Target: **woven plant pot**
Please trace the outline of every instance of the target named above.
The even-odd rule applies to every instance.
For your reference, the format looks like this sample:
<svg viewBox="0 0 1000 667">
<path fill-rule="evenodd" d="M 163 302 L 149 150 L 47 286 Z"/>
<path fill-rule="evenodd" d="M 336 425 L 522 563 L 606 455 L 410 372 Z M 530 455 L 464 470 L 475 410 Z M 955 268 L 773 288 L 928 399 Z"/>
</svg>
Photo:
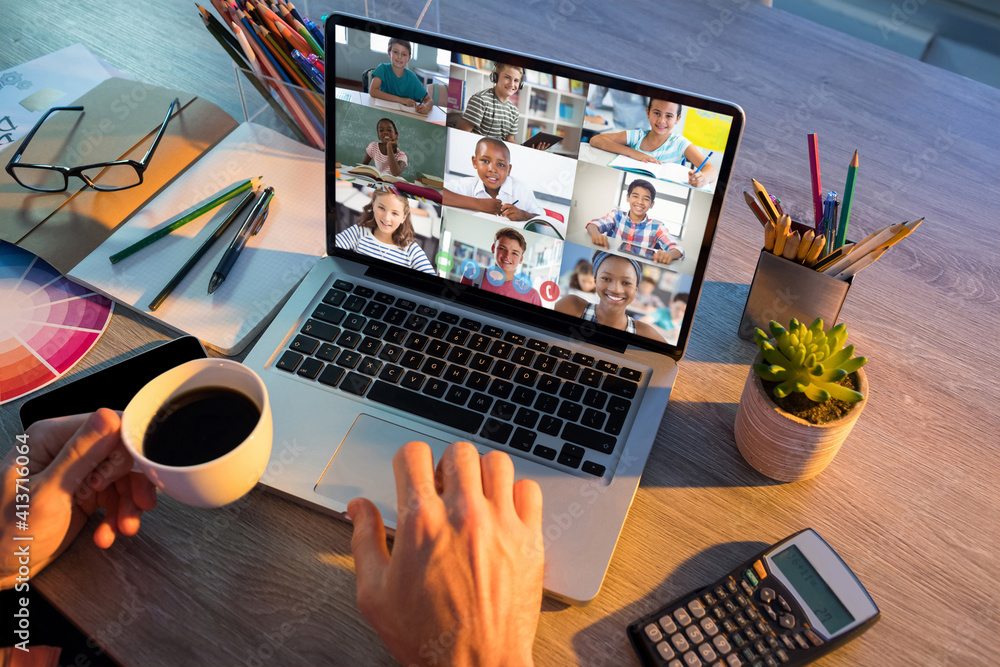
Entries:
<svg viewBox="0 0 1000 667">
<path fill-rule="evenodd" d="M 865 396 L 844 417 L 822 424 L 814 424 L 784 411 L 773 402 L 763 386 L 760 378 L 751 368 L 739 403 L 735 426 L 735 437 L 740 453 L 754 469 L 775 480 L 793 482 L 808 479 L 818 474 L 827 467 L 837 453 L 864 409 L 868 396 L 868 383 L 863 369 L 857 369 L 858 391 Z M 755 362 L 762 361 L 759 355 Z"/>
</svg>

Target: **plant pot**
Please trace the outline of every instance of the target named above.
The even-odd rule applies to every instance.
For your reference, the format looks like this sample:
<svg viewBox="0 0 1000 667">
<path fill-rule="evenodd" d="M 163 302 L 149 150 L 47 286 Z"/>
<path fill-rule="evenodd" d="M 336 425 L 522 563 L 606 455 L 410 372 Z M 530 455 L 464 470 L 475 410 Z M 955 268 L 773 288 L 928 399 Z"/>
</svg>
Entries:
<svg viewBox="0 0 1000 667">
<path fill-rule="evenodd" d="M 858 391 L 865 396 L 844 417 L 822 424 L 814 424 L 784 411 L 775 404 L 767 393 L 759 377 L 751 368 L 740 399 L 735 426 L 735 439 L 740 452 L 747 462 L 760 473 L 779 481 L 792 482 L 808 479 L 818 474 L 829 465 L 863 411 L 868 399 L 868 384 L 863 368 L 856 371 L 859 383 Z M 759 355 L 755 362 L 759 362 L 763 359 Z"/>
</svg>

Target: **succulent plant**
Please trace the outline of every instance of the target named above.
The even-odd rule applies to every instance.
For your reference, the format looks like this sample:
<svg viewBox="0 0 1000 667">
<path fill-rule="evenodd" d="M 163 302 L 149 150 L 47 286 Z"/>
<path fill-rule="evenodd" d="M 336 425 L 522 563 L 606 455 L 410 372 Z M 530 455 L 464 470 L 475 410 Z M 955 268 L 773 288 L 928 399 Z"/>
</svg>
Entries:
<svg viewBox="0 0 1000 667">
<path fill-rule="evenodd" d="M 861 393 L 836 383 L 861 367 L 868 361 L 866 357 L 853 357 L 854 345 L 844 347 L 848 333 L 843 322 L 824 333 L 822 318 L 817 318 L 808 328 L 793 318 L 787 330 L 774 320 L 769 325 L 773 338 L 773 342 L 763 330 L 756 329 L 755 341 L 762 353 L 765 362 L 753 364 L 754 371 L 763 379 L 780 383 L 772 391 L 777 398 L 783 398 L 794 392 L 801 392 L 813 402 L 824 402 L 833 398 L 853 403 L 865 398 Z"/>
</svg>

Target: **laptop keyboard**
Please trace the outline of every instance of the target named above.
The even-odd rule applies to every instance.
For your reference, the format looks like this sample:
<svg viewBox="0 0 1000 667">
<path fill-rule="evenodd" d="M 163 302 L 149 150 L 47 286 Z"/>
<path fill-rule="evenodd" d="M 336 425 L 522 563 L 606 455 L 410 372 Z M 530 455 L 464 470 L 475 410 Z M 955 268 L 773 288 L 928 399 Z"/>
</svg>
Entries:
<svg viewBox="0 0 1000 667">
<path fill-rule="evenodd" d="M 537 461 L 603 478 L 625 436 L 623 430 L 642 377 L 641 371 L 456 314 L 338 278 L 277 359 L 274 367 L 329 387 L 439 423 L 498 448 L 509 448 Z"/>
</svg>

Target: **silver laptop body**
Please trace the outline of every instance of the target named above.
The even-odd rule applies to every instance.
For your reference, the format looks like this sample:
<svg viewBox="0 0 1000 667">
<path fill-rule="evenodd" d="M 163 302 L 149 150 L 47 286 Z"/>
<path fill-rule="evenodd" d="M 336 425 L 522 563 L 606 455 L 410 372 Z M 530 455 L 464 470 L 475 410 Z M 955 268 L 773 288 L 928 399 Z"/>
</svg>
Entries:
<svg viewBox="0 0 1000 667">
<path fill-rule="evenodd" d="M 271 461 L 261 483 L 278 494 L 341 518 L 350 500 L 361 495 L 377 503 L 390 534 L 396 523 L 396 499 L 391 457 L 402 444 L 413 439 L 428 442 L 437 459 L 449 442 L 470 440 L 484 453 L 495 447 L 512 455 L 517 478 L 532 478 L 540 484 L 544 501 L 545 590 L 549 596 L 574 604 L 586 604 L 598 594 L 673 387 L 704 275 L 708 254 L 742 128 L 743 113 L 734 105 L 678 92 L 685 102 L 728 113 L 733 122 L 703 238 L 686 240 L 686 251 L 699 253 L 678 345 L 648 344 L 634 336 L 600 327 L 567 324 L 567 318 L 541 308 L 530 311 L 474 288 L 462 288 L 442 278 L 419 280 L 333 246 L 336 205 L 330 192 L 334 178 L 332 149 L 338 136 L 333 120 L 333 76 L 328 74 L 328 242 L 328 256 L 318 261 L 290 297 L 243 362 L 263 377 L 272 403 L 274 434 Z M 544 341 L 570 356 L 560 358 L 602 360 L 605 368 L 627 369 L 641 373 L 614 449 L 607 453 L 585 445 L 583 458 L 591 473 L 552 460 L 524 451 L 459 428 L 444 425 L 423 406 L 415 411 L 368 399 L 278 366 L 324 303 L 336 284 L 347 294 L 385 293 L 419 308 L 504 331 L 497 340 Z M 532 69 L 547 69 L 589 82 L 654 95 L 659 88 L 471 44 L 344 15 L 330 15 L 326 35 L 334 35 L 334 25 L 404 38 L 422 46 L 479 54 L 496 59 L 507 56 Z M 560 452 L 561 437 L 540 434 L 537 442 Z"/>
</svg>

